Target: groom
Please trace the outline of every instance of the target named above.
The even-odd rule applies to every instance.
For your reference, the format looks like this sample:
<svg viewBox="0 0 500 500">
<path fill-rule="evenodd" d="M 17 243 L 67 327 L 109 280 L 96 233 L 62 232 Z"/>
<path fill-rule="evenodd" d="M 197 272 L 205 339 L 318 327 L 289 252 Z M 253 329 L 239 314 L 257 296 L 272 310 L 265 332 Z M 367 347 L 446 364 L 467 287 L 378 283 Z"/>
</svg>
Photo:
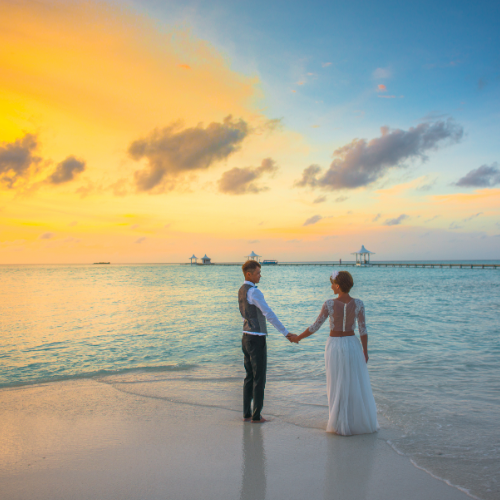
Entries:
<svg viewBox="0 0 500 500">
<path fill-rule="evenodd" d="M 266 319 L 291 342 L 296 336 L 287 330 L 265 301 L 263 293 L 256 286 L 261 277 L 261 264 L 256 261 L 250 260 L 243 264 L 242 268 L 245 279 L 244 283 L 239 290 L 238 297 L 239 307 L 241 314 L 244 319 L 243 328 L 242 348 L 244 355 L 244 363 L 246 374 L 244 382 L 243 402 L 244 422 L 261 423 L 266 421 L 261 415 L 263 404 L 267 365 L 267 351 L 266 340 L 267 332 Z M 253 398 L 253 413 L 250 407 Z"/>
</svg>

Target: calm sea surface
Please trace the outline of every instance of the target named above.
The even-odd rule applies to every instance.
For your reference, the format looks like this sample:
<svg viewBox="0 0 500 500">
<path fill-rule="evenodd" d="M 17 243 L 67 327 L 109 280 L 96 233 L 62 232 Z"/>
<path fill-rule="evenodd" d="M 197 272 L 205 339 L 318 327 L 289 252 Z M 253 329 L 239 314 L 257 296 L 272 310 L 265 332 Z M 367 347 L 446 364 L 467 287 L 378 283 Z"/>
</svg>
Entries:
<svg viewBox="0 0 500 500">
<path fill-rule="evenodd" d="M 240 267 L 157 265 L 75 266 L 0 266 L 0 388 L 80 377 L 93 377 L 126 392 L 189 403 L 240 410 L 243 369 L 241 346 L 241 319 L 237 305 L 237 291 L 243 280 Z M 369 371 L 382 426 L 381 435 L 399 452 L 409 457 L 416 465 L 478 497 L 489 500 L 500 498 L 500 434 L 498 430 L 500 411 L 500 269 L 348 268 L 356 281 L 352 294 L 365 302 L 369 339 Z M 269 367 L 265 412 L 301 426 L 326 427 L 327 409 L 323 351 L 329 328 L 326 323 L 319 332 L 296 347 L 271 328 L 268 340 Z M 299 333 L 314 321 L 324 301 L 332 296 L 328 278 L 331 268 L 305 265 L 264 267 L 260 288 L 279 317 L 292 332 Z"/>
</svg>

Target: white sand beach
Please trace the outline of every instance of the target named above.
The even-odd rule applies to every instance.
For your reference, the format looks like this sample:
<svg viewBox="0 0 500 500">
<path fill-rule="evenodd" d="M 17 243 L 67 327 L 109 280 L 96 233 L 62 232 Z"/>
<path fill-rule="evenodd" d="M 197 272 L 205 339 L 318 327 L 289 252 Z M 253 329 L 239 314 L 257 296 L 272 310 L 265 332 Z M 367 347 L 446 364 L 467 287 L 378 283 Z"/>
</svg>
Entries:
<svg viewBox="0 0 500 500">
<path fill-rule="evenodd" d="M 263 425 L 243 424 L 238 412 L 211 407 L 175 403 L 164 399 L 127 394 L 95 379 L 82 379 L 0 390 L 0 479 L 2 500 L 191 499 L 271 499 L 275 500 L 334 499 L 338 500 L 385 499 L 465 500 L 471 497 L 413 466 L 406 457 L 398 455 L 386 442 L 387 434 L 383 427 L 378 434 L 348 437 L 335 436 L 316 429 L 303 428 L 275 419 Z"/>
</svg>

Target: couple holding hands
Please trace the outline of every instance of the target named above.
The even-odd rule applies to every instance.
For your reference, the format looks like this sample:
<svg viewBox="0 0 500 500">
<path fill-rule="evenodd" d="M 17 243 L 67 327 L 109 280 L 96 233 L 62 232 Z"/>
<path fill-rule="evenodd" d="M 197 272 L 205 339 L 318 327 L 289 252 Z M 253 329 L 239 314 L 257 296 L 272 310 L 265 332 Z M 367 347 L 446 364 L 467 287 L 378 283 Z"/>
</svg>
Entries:
<svg viewBox="0 0 500 500">
<path fill-rule="evenodd" d="M 242 344 L 246 374 L 243 393 L 243 405 L 244 421 L 255 423 L 262 423 L 266 421 L 261 414 L 263 405 L 267 366 L 267 351 L 266 340 L 267 332 L 266 319 L 291 342 L 297 343 L 318 331 L 328 317 L 330 321 L 330 335 L 326 341 L 325 358 L 329 412 L 327 431 L 342 435 L 362 434 L 376 432 L 378 428 L 376 404 L 372 393 L 367 366 L 368 356 L 368 339 L 365 322 L 364 304 L 361 300 L 350 297 L 349 292 L 354 284 L 351 274 L 346 271 L 334 271 L 330 277 L 331 287 L 337 298 L 326 300 L 316 321 L 300 335 L 290 334 L 266 302 L 262 293 L 257 287 L 261 277 L 261 264 L 255 261 L 247 261 L 242 267 L 245 280 L 238 293 L 239 309 L 244 320 Z M 354 329 L 357 321 L 360 340 L 355 336 Z"/>
</svg>

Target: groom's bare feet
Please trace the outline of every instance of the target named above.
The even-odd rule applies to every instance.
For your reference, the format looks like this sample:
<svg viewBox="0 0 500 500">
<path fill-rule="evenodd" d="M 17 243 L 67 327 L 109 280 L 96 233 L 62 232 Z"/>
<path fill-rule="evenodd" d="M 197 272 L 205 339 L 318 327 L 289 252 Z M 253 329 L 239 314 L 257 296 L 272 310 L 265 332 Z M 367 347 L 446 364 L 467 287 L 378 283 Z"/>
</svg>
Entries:
<svg viewBox="0 0 500 500">
<path fill-rule="evenodd" d="M 258 423 L 256 424 L 268 422 L 268 420 L 263 417 L 261 417 L 260 420 L 252 420 L 251 423 Z"/>
</svg>

